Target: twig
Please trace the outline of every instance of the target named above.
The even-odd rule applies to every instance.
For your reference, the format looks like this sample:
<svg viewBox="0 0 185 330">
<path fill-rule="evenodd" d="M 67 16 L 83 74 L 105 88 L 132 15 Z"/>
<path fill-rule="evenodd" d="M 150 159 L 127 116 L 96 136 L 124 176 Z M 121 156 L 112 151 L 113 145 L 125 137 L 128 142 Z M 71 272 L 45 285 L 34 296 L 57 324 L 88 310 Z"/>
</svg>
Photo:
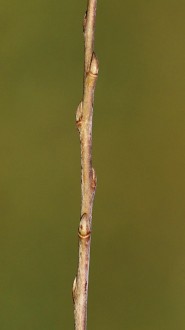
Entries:
<svg viewBox="0 0 185 330">
<path fill-rule="evenodd" d="M 81 216 L 78 230 L 79 242 L 79 255 L 77 276 L 75 278 L 73 285 L 74 318 L 75 320 L 75 330 L 86 330 L 87 326 L 87 310 L 88 288 L 89 269 L 90 257 L 91 230 L 93 201 L 96 188 L 96 183 L 97 181 L 95 171 L 92 167 L 92 122 L 93 112 L 94 94 L 95 86 L 98 74 L 98 62 L 94 52 L 94 42 L 95 24 L 97 0 L 88 0 L 87 10 L 84 19 L 83 27 L 84 33 L 85 45 L 84 78 L 83 99 L 78 106 L 76 114 L 76 124 L 80 135 L 81 153 Z"/>
</svg>

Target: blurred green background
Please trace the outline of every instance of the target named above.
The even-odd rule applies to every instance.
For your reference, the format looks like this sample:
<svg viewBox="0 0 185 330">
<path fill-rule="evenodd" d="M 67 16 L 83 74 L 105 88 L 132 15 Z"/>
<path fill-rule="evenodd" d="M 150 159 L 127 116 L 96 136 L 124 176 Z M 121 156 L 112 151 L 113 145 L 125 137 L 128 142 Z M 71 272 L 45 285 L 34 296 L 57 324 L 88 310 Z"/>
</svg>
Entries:
<svg viewBox="0 0 185 330">
<path fill-rule="evenodd" d="M 88 330 L 123 330 L 185 330 L 185 322 L 185 130 L 185 45 L 184 40 L 185 22 L 184 18 L 185 2 L 168 0 L 114 1 L 98 1 L 95 49 L 100 61 L 100 72 L 96 91 L 93 130 L 93 161 L 98 177 L 98 186 L 94 205 L 88 317 Z M 80 152 L 79 139 L 74 122 L 76 108 L 82 96 L 83 52 L 82 20 L 87 1 L 1 0 L 0 27 L 0 149 L 1 153 L 0 176 L 0 330 L 48 330 L 73 329 L 73 309 L 71 295 L 72 284 L 77 268 L 77 232 L 80 210 Z"/>
</svg>

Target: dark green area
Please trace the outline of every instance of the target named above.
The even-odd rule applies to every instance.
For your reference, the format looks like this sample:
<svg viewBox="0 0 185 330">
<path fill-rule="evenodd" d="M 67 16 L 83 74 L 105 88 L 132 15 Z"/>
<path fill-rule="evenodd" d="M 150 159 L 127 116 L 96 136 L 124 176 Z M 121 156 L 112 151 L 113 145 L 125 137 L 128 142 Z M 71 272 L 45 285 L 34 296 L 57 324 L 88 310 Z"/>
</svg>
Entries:
<svg viewBox="0 0 185 330">
<path fill-rule="evenodd" d="M 89 297 L 88 330 L 177 330 L 185 330 L 185 128 L 185 45 L 184 40 L 185 22 L 184 17 L 185 1 L 148 1 L 98 1 L 96 36 L 96 50 L 100 64 L 100 72 L 96 90 L 93 132 L 93 161 L 98 177 L 98 185 L 93 216 L 93 226 Z M 80 210 L 80 152 L 79 139 L 74 123 L 75 111 L 82 94 L 83 53 L 82 19 L 87 1 L 25 1 L 1 0 L 0 27 L 0 191 L 0 330 L 50 330 L 73 329 L 73 309 L 71 297 L 71 288 L 77 267 L 77 232 Z"/>
</svg>

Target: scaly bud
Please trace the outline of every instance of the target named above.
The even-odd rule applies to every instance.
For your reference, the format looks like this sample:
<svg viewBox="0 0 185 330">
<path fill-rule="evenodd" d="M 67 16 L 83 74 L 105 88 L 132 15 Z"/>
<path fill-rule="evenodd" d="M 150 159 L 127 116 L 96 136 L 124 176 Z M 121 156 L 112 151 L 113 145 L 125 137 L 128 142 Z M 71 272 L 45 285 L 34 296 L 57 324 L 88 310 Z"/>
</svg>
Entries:
<svg viewBox="0 0 185 330">
<path fill-rule="evenodd" d="M 76 125 L 79 131 L 80 131 L 81 125 L 83 114 L 83 103 L 82 100 L 78 106 L 77 110 L 76 111 Z"/>
<path fill-rule="evenodd" d="M 92 168 L 92 181 L 91 186 L 93 189 L 94 191 L 96 188 L 97 182 L 97 178 L 96 173 L 94 168 Z"/>
<path fill-rule="evenodd" d="M 84 213 L 81 217 L 79 226 L 78 230 L 78 234 L 80 238 L 88 238 L 90 235 L 90 226 L 88 217 L 87 213 Z"/>
<path fill-rule="evenodd" d="M 98 75 L 99 67 L 98 60 L 94 52 L 93 52 L 90 68 L 90 73 L 93 75 Z"/>
</svg>

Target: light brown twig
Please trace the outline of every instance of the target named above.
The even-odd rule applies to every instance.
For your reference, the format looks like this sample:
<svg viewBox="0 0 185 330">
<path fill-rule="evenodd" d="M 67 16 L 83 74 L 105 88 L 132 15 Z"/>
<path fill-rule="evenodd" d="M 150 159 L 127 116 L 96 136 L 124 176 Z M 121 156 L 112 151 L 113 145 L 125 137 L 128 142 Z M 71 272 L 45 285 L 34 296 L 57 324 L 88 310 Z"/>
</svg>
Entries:
<svg viewBox="0 0 185 330">
<path fill-rule="evenodd" d="M 81 153 L 81 216 L 78 230 L 79 242 L 79 251 L 78 270 L 73 285 L 74 318 L 75 320 L 75 330 L 86 330 L 87 326 L 87 310 L 88 288 L 89 269 L 90 257 L 91 230 L 92 220 L 92 212 L 94 196 L 96 188 L 96 183 L 97 181 L 95 171 L 92 167 L 92 122 L 93 112 L 94 94 L 95 86 L 98 74 L 98 62 L 94 52 L 94 42 L 95 24 L 97 0 L 89 0 L 88 3 L 83 25 L 85 44 L 84 76 L 83 100 L 80 103 L 76 112 L 76 124 L 80 135 Z"/>
</svg>

